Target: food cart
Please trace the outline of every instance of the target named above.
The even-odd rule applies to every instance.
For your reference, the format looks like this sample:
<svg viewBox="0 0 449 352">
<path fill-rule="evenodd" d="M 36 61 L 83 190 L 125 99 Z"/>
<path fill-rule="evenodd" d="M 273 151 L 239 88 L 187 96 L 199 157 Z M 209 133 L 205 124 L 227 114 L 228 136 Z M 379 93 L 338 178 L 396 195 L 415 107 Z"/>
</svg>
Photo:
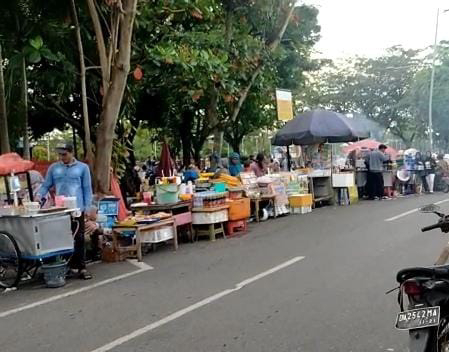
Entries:
<svg viewBox="0 0 449 352">
<path fill-rule="evenodd" d="M 0 156 L 0 175 L 10 187 L 6 187 L 7 192 L 12 192 L 7 195 L 8 200 L 14 198 L 14 204 L 0 207 L 0 287 L 7 288 L 16 286 L 24 274 L 32 279 L 43 264 L 54 263 L 44 268 L 44 275 L 48 286 L 60 286 L 65 283 L 66 260 L 71 256 L 74 247 L 71 226 L 71 215 L 77 209 L 56 208 L 41 210 L 38 203 L 32 202 L 18 207 L 17 198 L 16 178 L 15 171 L 26 173 L 33 167 L 33 163 L 22 159 L 17 155 L 8 154 Z M 30 182 L 28 182 L 31 200 L 32 199 Z"/>
</svg>

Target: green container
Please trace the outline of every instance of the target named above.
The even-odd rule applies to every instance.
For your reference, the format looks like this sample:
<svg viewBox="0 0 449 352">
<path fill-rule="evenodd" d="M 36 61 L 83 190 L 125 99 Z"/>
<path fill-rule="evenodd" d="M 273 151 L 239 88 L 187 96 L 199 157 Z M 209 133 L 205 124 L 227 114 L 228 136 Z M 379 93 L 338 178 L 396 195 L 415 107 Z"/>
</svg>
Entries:
<svg viewBox="0 0 449 352">
<path fill-rule="evenodd" d="M 217 182 L 219 183 L 214 183 L 214 191 L 218 193 L 226 192 L 226 183 L 222 182 Z"/>
<path fill-rule="evenodd" d="M 160 185 L 156 185 L 156 198 L 157 204 L 170 204 L 177 203 L 179 199 L 179 188 L 177 184 L 158 184 Z"/>
</svg>

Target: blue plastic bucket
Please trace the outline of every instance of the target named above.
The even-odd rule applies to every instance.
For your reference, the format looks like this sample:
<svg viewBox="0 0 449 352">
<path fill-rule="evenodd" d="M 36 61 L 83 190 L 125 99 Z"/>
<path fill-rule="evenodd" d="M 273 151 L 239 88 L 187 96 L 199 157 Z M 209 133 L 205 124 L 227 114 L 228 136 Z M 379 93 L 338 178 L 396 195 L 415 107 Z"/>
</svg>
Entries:
<svg viewBox="0 0 449 352">
<path fill-rule="evenodd" d="M 63 262 L 64 263 L 50 264 L 45 264 L 40 267 L 44 275 L 44 280 L 47 287 L 52 288 L 56 288 L 64 286 L 66 283 L 65 279 L 67 270 L 67 263 Z"/>
</svg>

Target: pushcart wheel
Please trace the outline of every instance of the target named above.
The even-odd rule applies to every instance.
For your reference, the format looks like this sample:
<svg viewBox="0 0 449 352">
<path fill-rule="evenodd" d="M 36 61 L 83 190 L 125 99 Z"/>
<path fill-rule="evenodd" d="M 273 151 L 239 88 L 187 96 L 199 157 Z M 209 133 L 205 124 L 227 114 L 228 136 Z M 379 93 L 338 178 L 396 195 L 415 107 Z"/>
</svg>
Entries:
<svg viewBox="0 0 449 352">
<path fill-rule="evenodd" d="M 13 236 L 6 232 L 0 231 L 0 288 L 8 288 L 16 286 L 19 282 L 22 270 L 22 263 L 21 254 L 18 245 Z"/>
</svg>

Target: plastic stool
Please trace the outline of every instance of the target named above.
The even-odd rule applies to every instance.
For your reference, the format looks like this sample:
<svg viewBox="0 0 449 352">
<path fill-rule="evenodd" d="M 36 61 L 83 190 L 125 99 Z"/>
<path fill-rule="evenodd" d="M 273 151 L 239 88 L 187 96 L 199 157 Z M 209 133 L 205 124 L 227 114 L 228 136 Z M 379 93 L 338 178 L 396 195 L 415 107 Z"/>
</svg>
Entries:
<svg viewBox="0 0 449 352">
<path fill-rule="evenodd" d="M 226 232 L 228 237 L 232 237 L 241 234 L 246 233 L 248 229 L 247 220 L 248 219 L 242 219 L 244 220 L 231 221 L 227 222 L 226 225 Z"/>
</svg>

